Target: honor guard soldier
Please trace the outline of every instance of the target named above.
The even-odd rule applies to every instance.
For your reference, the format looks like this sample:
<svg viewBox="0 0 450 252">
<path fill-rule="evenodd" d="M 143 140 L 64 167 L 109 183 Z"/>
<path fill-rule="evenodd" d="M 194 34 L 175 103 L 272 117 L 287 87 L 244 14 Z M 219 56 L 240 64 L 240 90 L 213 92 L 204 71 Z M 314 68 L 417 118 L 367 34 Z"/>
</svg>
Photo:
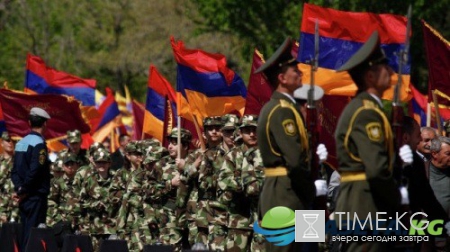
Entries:
<svg viewBox="0 0 450 252">
<path fill-rule="evenodd" d="M 308 163 L 309 140 L 303 119 L 298 110 L 293 94 L 296 89 L 302 86 L 302 73 L 297 66 L 296 58 L 291 53 L 293 42 L 288 37 L 272 56 L 255 73 L 263 72 L 266 78 L 275 90 L 270 101 L 265 104 L 260 113 L 257 130 L 258 144 L 265 169 L 265 178 L 260 197 L 260 218 L 273 207 L 283 206 L 295 210 L 308 210 L 315 195 L 315 186 L 310 174 Z M 266 241 L 266 251 L 301 251 L 301 243 L 294 243 L 284 246 L 276 246 Z"/>
<path fill-rule="evenodd" d="M 366 219 L 370 214 L 372 218 L 379 212 L 387 212 L 382 218 L 387 219 L 399 209 L 400 203 L 400 195 L 398 187 L 393 176 L 394 154 L 394 148 L 393 135 L 390 123 L 382 110 L 381 98 L 384 92 L 391 87 L 390 81 L 394 71 L 388 66 L 388 60 L 380 46 L 379 33 L 375 31 L 368 40 L 338 71 L 348 71 L 358 89 L 357 93 L 353 100 L 346 106 L 339 119 L 335 134 L 337 155 L 339 164 L 339 170 L 341 177 L 340 191 L 337 199 L 335 212 L 346 212 L 351 220 L 357 215 L 359 219 Z M 385 242 L 350 242 L 343 245 L 344 251 L 389 251 L 392 244 Z M 345 223 L 346 219 L 336 216 L 338 222 Z M 412 156 L 411 149 L 408 154 Z"/>
</svg>

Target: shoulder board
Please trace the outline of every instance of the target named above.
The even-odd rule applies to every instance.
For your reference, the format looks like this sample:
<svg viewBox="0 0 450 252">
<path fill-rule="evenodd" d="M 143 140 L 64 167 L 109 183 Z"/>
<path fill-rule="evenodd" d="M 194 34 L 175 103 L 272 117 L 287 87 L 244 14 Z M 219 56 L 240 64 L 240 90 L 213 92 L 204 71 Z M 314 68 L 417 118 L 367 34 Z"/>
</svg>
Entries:
<svg viewBox="0 0 450 252">
<path fill-rule="evenodd" d="M 378 108 L 378 107 L 373 101 L 367 100 L 365 100 L 361 101 L 363 102 L 363 106 L 366 108 L 372 109 L 374 108 Z"/>
</svg>

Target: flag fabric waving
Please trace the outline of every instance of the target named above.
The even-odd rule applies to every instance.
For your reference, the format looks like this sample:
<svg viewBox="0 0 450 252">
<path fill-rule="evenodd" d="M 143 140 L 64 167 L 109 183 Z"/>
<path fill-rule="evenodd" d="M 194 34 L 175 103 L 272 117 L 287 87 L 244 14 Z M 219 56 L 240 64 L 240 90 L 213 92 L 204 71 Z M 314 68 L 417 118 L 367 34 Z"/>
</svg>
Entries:
<svg viewBox="0 0 450 252">
<path fill-rule="evenodd" d="M 44 136 L 48 141 L 61 139 L 66 137 L 67 131 L 77 129 L 84 133 L 89 132 L 90 128 L 83 118 L 80 109 L 81 105 L 79 101 L 67 96 L 55 95 L 48 94 L 44 95 L 32 95 L 0 88 L 0 102 L 3 112 L 4 119 L 6 124 L 6 128 L 11 135 L 17 137 L 22 137 L 29 133 L 30 130 L 28 122 L 29 111 L 33 107 L 40 107 L 46 110 L 52 118 L 48 122 L 47 130 Z"/>
<path fill-rule="evenodd" d="M 267 101 L 269 101 L 271 96 L 273 92 L 273 88 L 266 80 L 261 73 L 254 73 L 264 62 L 263 56 L 256 48 L 253 55 L 253 58 L 250 76 L 248 87 L 248 92 L 246 100 L 245 110 L 244 114 L 259 114 L 261 109 Z"/>
<path fill-rule="evenodd" d="M 299 66 L 303 73 L 304 80 L 310 80 L 310 65 L 308 65 L 314 55 L 314 31 L 316 18 L 319 23 L 319 68 L 315 75 L 316 84 L 320 86 L 324 89 L 326 94 L 335 95 L 353 96 L 356 91 L 356 86 L 347 72 L 338 73 L 334 71 L 341 66 L 359 49 L 376 29 L 380 33 L 381 46 L 385 52 L 391 66 L 395 72 L 398 72 L 398 53 L 404 46 L 405 40 L 407 19 L 403 16 L 388 14 L 378 14 L 358 12 L 348 12 L 325 8 L 309 4 L 304 4 L 301 28 L 301 33 L 299 42 L 300 46 L 297 59 L 302 63 Z M 403 83 L 401 93 L 401 100 L 404 101 L 411 99 L 409 88 L 410 72 L 410 59 L 402 70 Z M 394 87 L 385 92 L 383 98 L 392 100 Z M 394 74 L 391 81 L 392 86 L 396 84 L 398 79 L 397 74 Z"/>
<path fill-rule="evenodd" d="M 441 116 L 446 120 L 450 119 L 449 117 L 450 103 L 450 71 L 449 73 L 450 65 L 450 42 L 443 38 L 441 34 L 435 30 L 428 24 L 422 20 L 423 35 L 424 37 L 429 74 L 428 91 L 428 101 L 433 103 L 432 96 L 433 89 L 438 99 L 438 103 L 440 110 Z"/>
<path fill-rule="evenodd" d="M 104 139 L 109 136 L 112 131 L 118 126 L 121 125 L 121 121 L 120 112 L 112 90 L 106 87 L 106 93 L 107 93 L 106 97 L 103 102 L 98 109 L 100 117 L 91 120 L 91 124 L 92 130 L 91 128 L 92 139 L 97 142 L 103 142 Z"/>
<path fill-rule="evenodd" d="M 221 54 L 216 54 L 210 53 L 197 49 L 187 49 L 182 41 L 177 41 L 171 36 L 171 42 L 173 51 L 177 64 L 177 90 L 181 95 L 181 100 L 179 105 L 180 115 L 185 116 L 189 119 L 191 112 L 197 117 L 200 126 L 204 117 L 211 116 L 218 116 L 237 111 L 241 116 L 245 108 L 245 100 L 247 95 L 247 91 L 243 80 L 232 70 L 228 68 L 225 56 Z M 189 106 L 191 111 L 188 110 Z"/>
<path fill-rule="evenodd" d="M 147 96 L 144 114 L 144 118 L 142 130 L 143 134 L 146 134 L 152 136 L 162 142 L 165 140 L 164 136 L 174 127 L 176 111 L 176 94 L 170 83 L 161 75 L 152 64 L 149 69 L 149 78 L 147 88 Z"/>
<path fill-rule="evenodd" d="M 133 115 L 134 119 L 133 126 L 133 131 L 132 140 L 141 140 L 144 117 L 145 109 L 144 105 L 140 103 L 133 99 L 132 102 Z"/>
<path fill-rule="evenodd" d="M 27 59 L 25 90 L 27 93 L 48 94 L 65 94 L 70 96 L 74 96 L 77 100 L 81 101 L 83 106 L 95 106 L 95 93 L 96 81 L 92 79 L 84 79 L 64 72 L 58 71 L 52 68 L 48 67 L 40 57 L 28 54 Z"/>
</svg>

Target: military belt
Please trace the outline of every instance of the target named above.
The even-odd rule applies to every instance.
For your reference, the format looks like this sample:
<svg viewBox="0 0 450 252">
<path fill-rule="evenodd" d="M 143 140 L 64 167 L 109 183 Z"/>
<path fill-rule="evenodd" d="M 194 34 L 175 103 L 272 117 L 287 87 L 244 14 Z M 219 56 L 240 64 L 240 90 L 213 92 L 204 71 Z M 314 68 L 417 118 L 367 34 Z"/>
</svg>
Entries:
<svg viewBox="0 0 450 252">
<path fill-rule="evenodd" d="M 279 166 L 277 167 L 269 168 L 265 168 L 264 171 L 264 175 L 267 177 L 286 176 L 287 176 L 288 172 L 287 168 L 285 167 Z"/>
<path fill-rule="evenodd" d="M 350 172 L 350 171 L 348 172 L 342 172 L 340 173 L 341 177 L 341 182 L 348 182 L 359 181 L 363 181 L 367 180 L 366 175 L 364 171 L 356 171 Z"/>
</svg>

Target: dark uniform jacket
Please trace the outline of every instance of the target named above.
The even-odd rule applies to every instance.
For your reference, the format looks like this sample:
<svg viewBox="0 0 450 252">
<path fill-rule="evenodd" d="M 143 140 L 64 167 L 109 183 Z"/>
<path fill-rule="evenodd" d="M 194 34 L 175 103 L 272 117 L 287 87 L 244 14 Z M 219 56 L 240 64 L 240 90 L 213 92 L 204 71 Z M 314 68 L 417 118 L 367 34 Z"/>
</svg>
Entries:
<svg viewBox="0 0 450 252">
<path fill-rule="evenodd" d="M 341 183 L 335 211 L 338 212 L 350 212 L 350 217 L 353 221 L 354 214 L 356 213 L 360 219 L 365 219 L 370 212 L 373 219 L 375 216 L 376 212 L 388 212 L 388 214 L 392 214 L 397 211 L 400 203 L 400 196 L 398 187 L 392 175 L 394 158 L 393 137 L 390 124 L 375 98 L 366 92 L 361 92 L 346 106 L 339 119 L 335 134 L 337 155 L 339 164 L 339 171 L 341 175 Z"/>
<path fill-rule="evenodd" d="M 257 130 L 258 144 L 261 154 L 263 160 L 263 164 L 266 170 L 277 167 L 285 167 L 287 170 L 287 176 L 266 176 L 264 182 L 260 198 L 260 212 L 262 218 L 269 209 L 278 206 L 284 206 L 294 210 L 300 210 L 307 209 L 315 196 L 315 187 L 310 175 L 310 170 L 308 166 L 308 148 L 309 144 L 306 130 L 303 120 L 295 104 L 285 95 L 278 92 L 274 92 L 270 100 L 262 109 L 259 118 Z"/>
<path fill-rule="evenodd" d="M 428 180 L 426 173 L 425 165 L 423 159 L 415 152 L 413 152 L 413 164 L 404 168 L 404 176 L 408 178 L 408 190 L 410 202 L 410 208 L 412 212 L 421 212 L 422 210 L 428 215 L 427 219 L 430 220 L 443 219 L 445 224 L 449 219 L 446 212 L 438 201 Z"/>
<path fill-rule="evenodd" d="M 12 171 L 12 180 L 14 184 L 15 190 L 19 195 L 23 194 L 34 195 L 48 195 L 50 190 L 50 162 L 48 158 L 48 152 L 45 140 L 39 133 L 33 131 L 16 144 L 14 160 L 15 160 Z"/>
</svg>

